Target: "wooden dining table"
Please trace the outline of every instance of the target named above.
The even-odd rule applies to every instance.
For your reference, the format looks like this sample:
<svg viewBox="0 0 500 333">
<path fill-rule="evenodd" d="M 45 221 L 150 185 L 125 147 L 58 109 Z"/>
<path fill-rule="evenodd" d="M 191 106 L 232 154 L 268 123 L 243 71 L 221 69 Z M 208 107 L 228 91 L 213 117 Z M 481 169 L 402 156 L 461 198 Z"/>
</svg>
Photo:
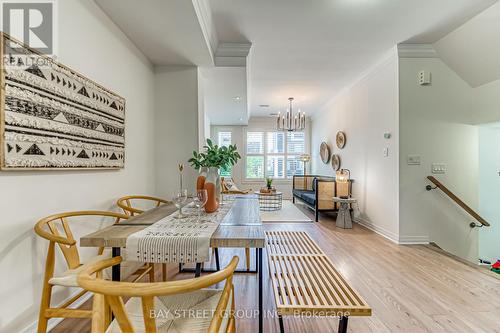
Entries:
<svg viewBox="0 0 500 333">
<path fill-rule="evenodd" d="M 210 246 L 215 249 L 222 248 L 256 248 L 256 268 L 252 272 L 258 274 L 258 286 L 259 333 L 263 332 L 263 272 L 262 265 L 263 257 L 262 253 L 265 245 L 265 236 L 260 215 L 258 199 L 254 196 L 234 196 L 232 206 L 210 239 Z M 113 257 L 121 255 L 121 248 L 125 248 L 128 236 L 145 228 L 174 213 L 177 209 L 171 204 L 165 204 L 113 225 L 84 236 L 80 238 L 80 247 L 111 247 Z M 116 265 L 112 267 L 112 281 L 120 281 L 120 266 Z M 237 270 L 236 273 L 249 273 L 245 270 Z M 204 272 L 214 271 L 208 269 Z"/>
</svg>

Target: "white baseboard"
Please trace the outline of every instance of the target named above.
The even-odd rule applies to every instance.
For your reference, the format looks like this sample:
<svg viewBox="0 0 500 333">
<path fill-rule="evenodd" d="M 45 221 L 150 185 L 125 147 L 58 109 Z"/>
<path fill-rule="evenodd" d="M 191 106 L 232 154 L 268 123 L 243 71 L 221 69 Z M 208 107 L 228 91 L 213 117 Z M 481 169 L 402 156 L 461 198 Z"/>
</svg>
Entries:
<svg viewBox="0 0 500 333">
<path fill-rule="evenodd" d="M 430 242 L 430 240 L 428 236 L 408 236 L 400 235 L 398 244 L 399 243 L 400 244 L 408 245 L 413 244 L 429 244 Z"/>
<path fill-rule="evenodd" d="M 354 221 L 355 222 L 367 228 L 395 243 L 399 244 L 399 235 L 396 234 L 386 229 L 381 227 L 374 224 L 370 221 L 358 217 L 353 219 Z"/>
<path fill-rule="evenodd" d="M 360 218 L 354 218 L 354 222 L 355 222 L 367 228 L 384 237 L 397 244 L 403 245 L 420 244 L 429 244 L 430 240 L 428 236 L 402 236 L 374 224 L 370 221 Z"/>
<path fill-rule="evenodd" d="M 38 328 L 38 320 L 36 320 L 30 324 L 20 331 L 20 333 L 36 333 Z M 92 293 L 88 292 L 90 293 L 88 293 L 84 295 L 72 304 L 72 308 L 77 308 L 84 304 L 84 303 L 92 297 Z M 47 333 L 51 330 L 61 322 L 65 318 L 54 318 L 48 321 Z M 56 306 L 61 305 L 75 295 L 81 291 L 79 290 Z M 38 312 L 37 315 L 38 317 Z"/>
</svg>

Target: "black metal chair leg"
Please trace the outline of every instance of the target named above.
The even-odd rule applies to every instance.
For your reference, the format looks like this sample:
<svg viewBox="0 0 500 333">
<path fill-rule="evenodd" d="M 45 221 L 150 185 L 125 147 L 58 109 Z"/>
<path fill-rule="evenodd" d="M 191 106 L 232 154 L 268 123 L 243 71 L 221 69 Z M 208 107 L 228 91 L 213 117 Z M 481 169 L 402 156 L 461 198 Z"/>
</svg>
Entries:
<svg viewBox="0 0 500 333">
<path fill-rule="evenodd" d="M 315 222 L 318 222 L 319 218 L 319 213 L 318 209 L 315 209 Z"/>
<path fill-rule="evenodd" d="M 183 272 L 182 271 L 183 264 L 181 263 L 179 263 L 179 273 Z"/>
<path fill-rule="evenodd" d="M 347 333 L 348 319 L 348 317 L 344 316 L 343 316 L 340 318 L 339 325 L 338 333 Z"/>
<path fill-rule="evenodd" d="M 216 265 L 216 270 L 219 271 L 220 269 L 220 264 L 219 253 L 218 248 L 214 248 L 215 257 Z"/>
<path fill-rule="evenodd" d="M 280 333 L 284 333 L 284 324 L 283 319 L 281 315 L 278 315 L 279 324 L 280 328 Z"/>
<path fill-rule="evenodd" d="M 195 277 L 200 277 L 201 273 L 202 263 L 196 263 L 196 266 Z"/>
</svg>

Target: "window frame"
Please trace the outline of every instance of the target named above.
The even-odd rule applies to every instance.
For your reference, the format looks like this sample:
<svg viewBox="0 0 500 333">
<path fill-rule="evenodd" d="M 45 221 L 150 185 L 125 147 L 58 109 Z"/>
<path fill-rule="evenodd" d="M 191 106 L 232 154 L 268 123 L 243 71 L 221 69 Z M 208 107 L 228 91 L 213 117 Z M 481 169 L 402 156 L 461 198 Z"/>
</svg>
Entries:
<svg viewBox="0 0 500 333">
<path fill-rule="evenodd" d="M 221 131 L 217 131 L 217 144 L 219 147 L 223 146 L 221 143 L 221 133 L 229 133 L 229 145 L 232 145 L 233 139 L 233 132 L 230 130 L 219 130 Z M 229 175 L 225 174 L 223 174 L 223 170 L 220 170 L 220 176 L 223 177 L 228 178 L 232 178 L 233 176 L 233 166 L 230 166 L 228 172 L 229 170 Z"/>
<path fill-rule="evenodd" d="M 243 183 L 260 183 L 266 180 L 267 172 L 268 156 L 283 156 L 283 172 L 284 178 L 273 178 L 274 183 L 291 183 L 294 176 L 288 177 L 287 174 L 287 165 L 289 157 L 297 157 L 303 154 L 309 153 L 308 138 L 308 133 L 304 129 L 304 149 L 302 153 L 288 153 L 288 132 L 284 131 L 279 131 L 275 129 L 263 128 L 255 128 L 251 127 L 243 131 L 243 140 L 244 144 L 245 160 L 243 172 Z M 264 176 L 263 178 L 247 178 L 247 156 L 263 156 L 264 160 L 263 170 Z M 254 132 L 263 132 L 263 153 L 247 153 L 248 139 L 248 134 Z M 284 151 L 281 153 L 268 153 L 268 133 L 283 133 L 284 139 Z"/>
</svg>

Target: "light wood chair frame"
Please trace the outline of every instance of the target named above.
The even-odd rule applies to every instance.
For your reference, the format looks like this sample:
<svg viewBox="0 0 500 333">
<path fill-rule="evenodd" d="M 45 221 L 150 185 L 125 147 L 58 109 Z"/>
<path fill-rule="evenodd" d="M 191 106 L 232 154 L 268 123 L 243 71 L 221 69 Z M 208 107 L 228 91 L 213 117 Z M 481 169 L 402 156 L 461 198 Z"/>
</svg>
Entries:
<svg viewBox="0 0 500 333">
<path fill-rule="evenodd" d="M 141 200 L 152 201 L 156 202 L 156 206 L 154 208 L 158 207 L 164 204 L 173 203 L 165 199 L 160 198 L 151 196 L 139 195 L 131 195 L 122 197 L 117 200 L 117 206 L 121 208 L 124 212 L 126 214 L 132 217 L 144 213 L 144 210 L 138 209 L 140 208 L 133 207 L 132 200 Z M 162 267 L 162 277 L 163 281 L 167 281 L 167 264 L 163 262 Z"/>
<path fill-rule="evenodd" d="M 84 289 L 94 292 L 92 333 L 102 332 L 106 330 L 105 322 L 106 311 L 105 305 L 109 304 L 122 332 L 134 333 L 134 328 L 127 314 L 123 297 L 140 297 L 143 311 L 145 331 L 151 333 L 157 333 L 155 318 L 150 315 L 154 307 L 154 296 L 166 296 L 186 293 L 209 287 L 226 280 L 224 288 L 208 330 L 209 333 L 219 332 L 224 316 L 229 315 L 227 332 L 235 332 L 235 325 L 234 308 L 235 310 L 233 276 L 238 263 L 238 257 L 234 256 L 228 266 L 222 270 L 212 274 L 197 278 L 176 281 L 147 283 L 135 283 L 107 281 L 100 278 L 102 269 L 121 263 L 121 256 L 94 263 L 78 274 L 78 282 Z M 231 313 L 225 313 L 230 297 L 232 297 Z M 97 271 L 97 277 L 93 276 Z"/>
<path fill-rule="evenodd" d="M 76 240 L 74 238 L 67 219 L 74 217 L 92 216 L 97 217 L 108 217 L 115 218 L 115 224 L 124 219 L 129 219 L 128 215 L 107 211 L 77 211 L 73 212 L 68 212 L 51 215 L 38 221 L 34 227 L 35 233 L 49 242 L 44 274 L 43 287 L 39 313 L 38 330 L 39 333 L 46 333 L 49 318 L 92 318 L 92 310 L 71 309 L 67 308 L 88 292 L 83 290 L 68 300 L 58 307 L 54 308 L 50 306 L 52 294 L 52 289 L 54 285 L 50 284 L 49 280 L 54 277 L 55 263 L 55 245 L 58 245 L 64 257 L 69 269 L 74 269 L 82 265 L 79 254 Z M 154 282 L 154 272 L 151 265 L 134 273 L 140 275 L 133 281 L 137 281 L 149 273 L 149 278 Z M 103 254 L 105 248 L 101 247 L 98 250 L 98 255 Z"/>
<path fill-rule="evenodd" d="M 134 207 L 133 206 L 131 200 L 141 200 L 152 201 L 156 202 L 156 208 L 163 204 L 171 203 L 172 202 L 161 198 L 151 196 L 139 195 L 131 195 L 129 196 L 122 197 L 117 200 L 117 204 L 124 212 L 126 214 L 130 216 L 135 216 L 144 213 L 144 210 Z"/>
</svg>

